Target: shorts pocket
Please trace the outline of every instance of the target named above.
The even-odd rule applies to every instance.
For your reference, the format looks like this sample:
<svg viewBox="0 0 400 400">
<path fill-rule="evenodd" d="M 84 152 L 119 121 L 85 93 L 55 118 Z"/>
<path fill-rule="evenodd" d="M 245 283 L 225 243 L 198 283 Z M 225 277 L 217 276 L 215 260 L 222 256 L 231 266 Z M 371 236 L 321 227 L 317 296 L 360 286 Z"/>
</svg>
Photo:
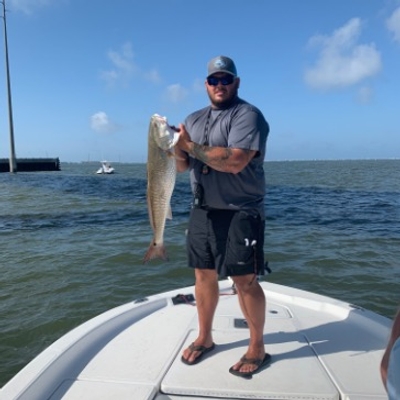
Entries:
<svg viewBox="0 0 400 400">
<path fill-rule="evenodd" d="M 244 274 L 254 272 L 255 264 L 256 251 L 260 234 L 260 225 L 261 221 L 259 216 L 255 216 L 244 211 L 239 211 L 234 215 L 229 228 L 225 261 L 227 270 L 230 270 L 236 274 Z M 241 273 L 236 272 L 240 269 Z"/>
</svg>

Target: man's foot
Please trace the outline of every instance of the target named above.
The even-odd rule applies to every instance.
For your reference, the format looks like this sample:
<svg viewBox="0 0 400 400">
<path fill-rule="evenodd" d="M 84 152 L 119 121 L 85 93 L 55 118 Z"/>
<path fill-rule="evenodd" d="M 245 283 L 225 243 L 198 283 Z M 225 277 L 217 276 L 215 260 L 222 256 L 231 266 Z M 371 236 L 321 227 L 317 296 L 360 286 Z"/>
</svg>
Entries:
<svg viewBox="0 0 400 400">
<path fill-rule="evenodd" d="M 260 372 L 260 370 L 269 364 L 271 360 L 271 354 L 266 353 L 264 357 L 260 359 L 254 358 L 248 358 L 245 356 L 242 357 L 240 361 L 229 369 L 229 372 L 236 376 L 242 377 L 247 379 L 251 379 L 254 374 Z"/>
<path fill-rule="evenodd" d="M 188 357 L 186 359 L 182 354 L 181 361 L 184 363 L 188 365 L 192 365 L 196 364 L 201 361 L 202 357 L 207 353 L 214 349 L 215 348 L 215 344 L 213 343 L 210 347 L 206 347 L 201 345 L 196 345 L 193 343 L 195 342 L 191 343 L 188 349 L 189 353 Z M 192 356 L 193 354 L 194 358 Z"/>
</svg>

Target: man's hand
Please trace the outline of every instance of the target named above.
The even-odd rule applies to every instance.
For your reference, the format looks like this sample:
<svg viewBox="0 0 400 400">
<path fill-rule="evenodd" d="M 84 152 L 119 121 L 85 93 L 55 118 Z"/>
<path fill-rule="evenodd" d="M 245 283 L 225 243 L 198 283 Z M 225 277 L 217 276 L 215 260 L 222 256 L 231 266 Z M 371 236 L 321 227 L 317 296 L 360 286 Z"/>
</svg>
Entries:
<svg viewBox="0 0 400 400">
<path fill-rule="evenodd" d="M 242 171 L 245 167 L 257 153 L 257 151 L 226 147 L 217 147 L 202 145 L 192 142 L 189 134 L 183 124 L 179 124 L 179 129 L 180 137 L 176 145 L 180 150 L 182 155 L 183 153 L 199 160 L 211 168 L 218 171 L 236 174 Z M 188 161 L 186 165 L 177 163 L 177 167 L 179 172 L 186 170 L 188 166 Z"/>
<path fill-rule="evenodd" d="M 190 149 L 191 138 L 184 125 L 185 124 L 179 124 L 178 133 L 179 131 L 180 136 L 178 141 L 176 145 L 179 149 L 187 153 L 189 153 Z"/>
<path fill-rule="evenodd" d="M 175 147 L 176 164 L 178 172 L 182 172 L 186 171 L 189 165 L 189 157 L 187 149 L 188 149 L 188 144 L 191 143 L 191 139 L 183 124 L 179 124 L 178 128 L 175 129 L 179 132 L 179 139 Z"/>
</svg>

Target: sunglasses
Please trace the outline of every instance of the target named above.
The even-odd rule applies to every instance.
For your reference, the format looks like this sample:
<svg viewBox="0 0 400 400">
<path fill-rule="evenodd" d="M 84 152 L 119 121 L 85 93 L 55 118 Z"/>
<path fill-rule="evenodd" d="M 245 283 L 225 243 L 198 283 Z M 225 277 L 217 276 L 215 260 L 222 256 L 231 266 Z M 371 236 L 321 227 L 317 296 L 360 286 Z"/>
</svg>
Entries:
<svg viewBox="0 0 400 400">
<path fill-rule="evenodd" d="M 234 76 L 230 75 L 227 75 L 219 78 L 215 77 L 212 76 L 207 78 L 207 81 L 208 85 L 213 86 L 217 86 L 220 82 L 224 87 L 233 83 L 235 79 Z"/>
</svg>

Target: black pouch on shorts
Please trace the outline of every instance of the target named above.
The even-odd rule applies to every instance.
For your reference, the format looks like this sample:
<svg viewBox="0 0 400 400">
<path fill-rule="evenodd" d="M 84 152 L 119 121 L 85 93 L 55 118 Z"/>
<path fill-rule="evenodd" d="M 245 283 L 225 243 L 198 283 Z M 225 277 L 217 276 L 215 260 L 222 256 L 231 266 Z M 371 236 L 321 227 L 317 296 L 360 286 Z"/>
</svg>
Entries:
<svg viewBox="0 0 400 400">
<path fill-rule="evenodd" d="M 258 275 L 264 273 L 264 257 L 263 253 L 264 239 L 264 222 L 259 215 L 252 214 L 245 211 L 238 211 L 233 217 L 230 226 L 228 236 L 224 269 L 227 276 L 244 275 L 254 273 Z"/>
</svg>

